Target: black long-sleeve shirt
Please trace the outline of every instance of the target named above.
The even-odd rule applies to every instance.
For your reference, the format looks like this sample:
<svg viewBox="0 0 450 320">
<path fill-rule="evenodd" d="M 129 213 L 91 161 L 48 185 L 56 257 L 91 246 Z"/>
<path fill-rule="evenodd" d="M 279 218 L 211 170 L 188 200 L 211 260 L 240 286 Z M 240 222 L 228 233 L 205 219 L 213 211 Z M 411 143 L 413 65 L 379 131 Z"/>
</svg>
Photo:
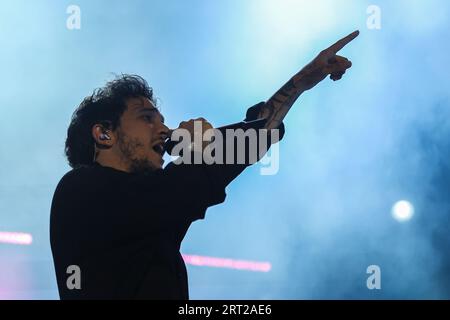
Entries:
<svg viewBox="0 0 450 320">
<path fill-rule="evenodd" d="M 191 223 L 196 220 L 204 218 L 207 208 L 225 201 L 225 187 L 244 170 L 247 165 L 176 165 L 169 163 L 166 167 L 147 174 L 128 173 L 94 163 L 90 165 L 71 170 L 60 181 L 55 192 L 51 208 L 50 237 L 59 292 L 61 299 L 189 299 L 186 267 L 179 251 L 181 243 Z M 79 266 L 81 273 L 81 289 L 69 289 L 66 282 L 70 275 L 66 271 L 70 265 Z M 246 120 L 251 120 L 254 107 L 249 109 Z"/>
</svg>

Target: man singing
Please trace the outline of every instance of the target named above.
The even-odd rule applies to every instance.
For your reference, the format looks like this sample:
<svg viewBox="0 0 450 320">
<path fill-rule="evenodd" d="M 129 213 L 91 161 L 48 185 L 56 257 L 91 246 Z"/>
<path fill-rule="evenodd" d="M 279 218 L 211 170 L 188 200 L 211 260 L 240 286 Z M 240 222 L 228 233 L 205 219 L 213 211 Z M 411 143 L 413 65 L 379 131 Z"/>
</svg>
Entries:
<svg viewBox="0 0 450 320">
<path fill-rule="evenodd" d="M 59 292 L 61 299 L 189 299 L 186 267 L 179 251 L 182 241 L 191 223 L 196 220 L 204 218 L 208 207 L 221 203 L 225 200 L 225 187 L 250 164 L 178 164 L 170 163 L 163 169 L 163 155 L 165 151 L 165 142 L 173 132 L 164 124 L 164 118 L 157 108 L 152 90 L 140 76 L 122 75 L 98 89 L 81 103 L 74 113 L 68 129 L 65 150 L 69 164 L 73 169 L 62 178 L 57 187 L 52 201 L 50 225 L 50 238 Z M 265 129 L 280 129 L 282 138 L 284 132 L 283 119 L 289 109 L 301 93 L 310 89 L 329 75 L 331 79 L 338 80 L 351 65 L 350 61 L 335 54 L 357 36 L 359 32 L 354 32 L 322 52 L 309 64 L 293 77 L 265 103 L 260 103 L 247 110 L 246 121 L 265 118 Z M 194 121 L 201 121 L 203 131 L 213 127 L 204 118 L 181 122 L 179 129 L 185 129 L 194 137 Z M 78 284 L 73 284 L 72 272 L 78 272 Z M 208 144 L 203 142 L 193 150 L 203 150 Z"/>
</svg>

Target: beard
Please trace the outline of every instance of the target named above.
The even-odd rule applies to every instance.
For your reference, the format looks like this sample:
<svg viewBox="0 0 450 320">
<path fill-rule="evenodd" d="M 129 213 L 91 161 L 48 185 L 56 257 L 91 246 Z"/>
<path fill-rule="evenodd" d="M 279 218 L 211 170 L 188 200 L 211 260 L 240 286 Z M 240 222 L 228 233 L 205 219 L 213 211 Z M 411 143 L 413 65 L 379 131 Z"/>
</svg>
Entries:
<svg viewBox="0 0 450 320">
<path fill-rule="evenodd" d="M 140 140 L 136 138 L 132 138 L 123 133 L 118 130 L 118 145 L 120 150 L 122 154 L 122 161 L 128 164 L 128 170 L 132 173 L 147 174 L 156 170 L 159 169 L 151 160 L 143 156 L 139 156 L 139 150 L 147 149 L 146 146 Z M 152 148 L 150 144 L 147 148 Z"/>
</svg>

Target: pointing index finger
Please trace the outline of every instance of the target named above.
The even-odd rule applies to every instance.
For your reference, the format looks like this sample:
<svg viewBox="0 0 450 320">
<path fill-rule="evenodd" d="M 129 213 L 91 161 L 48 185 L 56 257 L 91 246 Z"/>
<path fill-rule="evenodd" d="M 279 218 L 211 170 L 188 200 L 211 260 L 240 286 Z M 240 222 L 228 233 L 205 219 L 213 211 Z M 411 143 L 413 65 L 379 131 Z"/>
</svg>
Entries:
<svg viewBox="0 0 450 320">
<path fill-rule="evenodd" d="M 359 34 L 359 30 L 357 30 L 352 33 L 338 41 L 327 49 L 327 51 L 330 51 L 334 53 L 335 54 L 343 48 L 349 43 L 356 38 Z"/>
</svg>

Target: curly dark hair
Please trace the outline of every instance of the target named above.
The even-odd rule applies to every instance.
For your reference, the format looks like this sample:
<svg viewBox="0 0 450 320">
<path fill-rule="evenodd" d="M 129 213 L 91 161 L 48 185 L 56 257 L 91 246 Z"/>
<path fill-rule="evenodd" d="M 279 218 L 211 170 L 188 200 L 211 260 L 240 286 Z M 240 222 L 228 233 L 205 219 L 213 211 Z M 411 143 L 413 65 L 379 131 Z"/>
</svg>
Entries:
<svg viewBox="0 0 450 320">
<path fill-rule="evenodd" d="M 115 130 L 120 124 L 120 119 L 127 107 L 126 103 L 128 99 L 133 98 L 144 97 L 150 99 L 156 106 L 156 100 L 153 96 L 153 90 L 143 78 L 137 75 L 131 75 L 123 74 L 118 76 L 113 80 L 107 83 L 104 87 L 96 89 L 91 96 L 86 97 L 72 115 L 71 121 L 67 133 L 67 138 L 65 144 L 65 154 L 71 167 L 74 168 L 81 166 L 92 164 L 95 148 L 95 141 L 92 135 L 92 127 L 96 124 L 101 124 L 105 126 L 110 130 Z"/>
</svg>

